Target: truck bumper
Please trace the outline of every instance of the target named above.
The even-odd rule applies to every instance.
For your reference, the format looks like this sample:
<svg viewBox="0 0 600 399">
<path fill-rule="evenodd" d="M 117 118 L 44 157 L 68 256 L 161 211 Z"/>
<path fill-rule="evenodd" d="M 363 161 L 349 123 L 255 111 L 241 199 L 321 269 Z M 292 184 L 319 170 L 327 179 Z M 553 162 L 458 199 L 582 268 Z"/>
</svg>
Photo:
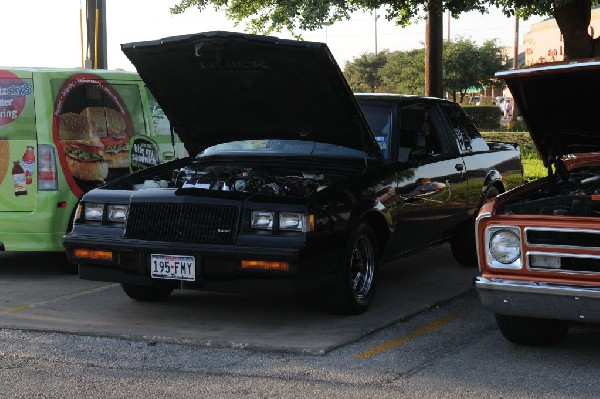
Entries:
<svg viewBox="0 0 600 399">
<path fill-rule="evenodd" d="M 484 308 L 492 312 L 499 314 L 545 319 L 561 320 L 596 324 L 600 322 L 600 287 L 593 287 L 499 279 L 493 279 L 477 276 L 474 281 L 475 287 Z"/>
</svg>

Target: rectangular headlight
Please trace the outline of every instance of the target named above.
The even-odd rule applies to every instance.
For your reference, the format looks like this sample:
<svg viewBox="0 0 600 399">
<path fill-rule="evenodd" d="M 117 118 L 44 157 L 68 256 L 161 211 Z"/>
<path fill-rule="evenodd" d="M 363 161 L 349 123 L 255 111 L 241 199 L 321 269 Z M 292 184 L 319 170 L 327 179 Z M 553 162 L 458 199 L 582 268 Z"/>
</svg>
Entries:
<svg viewBox="0 0 600 399">
<path fill-rule="evenodd" d="M 88 221 L 101 221 L 103 216 L 104 204 L 90 203 L 85 203 L 84 212 L 84 219 Z"/>
<path fill-rule="evenodd" d="M 259 229 L 272 230 L 275 217 L 275 212 L 263 211 L 252 211 L 251 216 L 251 228 L 255 229 Z"/>
<path fill-rule="evenodd" d="M 128 209 L 128 205 L 110 204 L 107 208 L 107 220 L 111 222 L 125 223 L 127 219 Z"/>
<path fill-rule="evenodd" d="M 281 212 L 279 216 L 279 228 L 280 230 L 304 232 L 306 231 L 306 215 L 302 213 Z"/>
</svg>

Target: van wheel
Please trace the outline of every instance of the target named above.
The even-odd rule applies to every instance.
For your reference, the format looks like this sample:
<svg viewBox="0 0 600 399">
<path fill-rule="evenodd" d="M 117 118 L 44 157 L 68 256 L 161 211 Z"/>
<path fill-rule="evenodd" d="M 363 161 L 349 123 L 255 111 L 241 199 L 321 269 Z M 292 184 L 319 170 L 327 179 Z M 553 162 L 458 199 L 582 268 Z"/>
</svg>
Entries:
<svg viewBox="0 0 600 399">
<path fill-rule="evenodd" d="M 535 346 L 546 346 L 551 345 L 561 340 L 567 334 L 569 327 L 561 322 L 553 320 L 495 314 L 497 324 L 503 336 L 509 341 L 518 345 Z"/>
<path fill-rule="evenodd" d="M 329 300 L 330 309 L 334 314 L 354 315 L 362 313 L 367 310 L 374 296 L 377 271 L 378 255 L 378 249 L 376 236 L 371 227 L 364 223 L 358 226 L 352 235 L 342 259 L 336 282 L 332 288 Z"/>
<path fill-rule="evenodd" d="M 146 302 L 151 302 L 160 301 L 165 299 L 173 292 L 173 288 L 168 287 L 164 287 L 148 286 L 132 284 L 122 283 L 121 286 L 126 295 L 132 299 L 139 301 Z"/>
<path fill-rule="evenodd" d="M 468 267 L 478 267 L 478 255 L 476 249 L 475 226 L 475 219 L 471 220 L 456 232 L 453 236 L 450 242 L 453 256 L 456 261 L 461 264 Z M 483 199 L 484 204 L 488 200 L 493 198 L 499 195 L 499 189 L 492 185 L 487 191 Z"/>
<path fill-rule="evenodd" d="M 50 259 L 55 268 L 64 273 L 69 274 L 78 274 L 78 265 L 70 262 L 67 257 L 66 252 L 51 252 L 49 256 Z"/>
</svg>

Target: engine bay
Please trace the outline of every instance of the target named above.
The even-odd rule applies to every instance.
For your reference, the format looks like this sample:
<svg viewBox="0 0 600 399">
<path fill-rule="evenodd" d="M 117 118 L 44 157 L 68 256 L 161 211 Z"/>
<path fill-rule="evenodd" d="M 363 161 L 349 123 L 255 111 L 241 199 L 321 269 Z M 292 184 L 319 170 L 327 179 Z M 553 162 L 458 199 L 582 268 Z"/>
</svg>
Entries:
<svg viewBox="0 0 600 399">
<path fill-rule="evenodd" d="M 569 172 L 560 165 L 555 165 L 556 172 L 550 175 L 544 184 L 528 195 L 519 197 L 515 200 L 505 204 L 503 210 L 505 214 L 530 214 L 564 216 L 581 216 L 600 217 L 600 167 L 588 167 L 575 169 Z"/>
<path fill-rule="evenodd" d="M 327 177 L 322 172 L 314 172 L 265 166 L 242 167 L 217 165 L 206 166 L 199 164 L 193 164 L 173 169 L 169 175 L 165 174 L 147 179 L 142 183 L 132 185 L 134 190 L 140 190 L 154 188 L 167 188 L 193 191 L 198 190 L 227 191 L 249 193 L 264 193 L 276 196 L 304 196 L 323 189 L 331 183 L 331 176 Z"/>
</svg>

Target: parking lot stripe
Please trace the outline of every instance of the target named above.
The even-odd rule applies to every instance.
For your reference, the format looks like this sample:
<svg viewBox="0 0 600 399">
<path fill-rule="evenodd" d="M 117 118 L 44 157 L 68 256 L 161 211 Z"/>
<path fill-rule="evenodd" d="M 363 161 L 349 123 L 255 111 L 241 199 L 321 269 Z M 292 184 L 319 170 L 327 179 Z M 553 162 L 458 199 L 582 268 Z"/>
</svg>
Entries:
<svg viewBox="0 0 600 399">
<path fill-rule="evenodd" d="M 442 327 L 448 323 L 458 318 L 459 314 L 449 314 L 426 325 L 420 328 L 415 331 L 403 336 L 384 343 L 355 355 L 354 357 L 360 359 L 369 359 L 381 353 L 405 344 L 416 338 L 425 335 Z"/>
<path fill-rule="evenodd" d="M 114 288 L 121 284 L 114 283 L 97 287 L 64 295 L 46 300 L 29 304 L 25 304 L 16 306 L 11 308 L 4 309 L 0 309 L 0 313 L 14 313 L 38 307 L 67 300 L 70 299 L 83 296 L 89 294 L 98 292 L 109 289 Z"/>
</svg>

